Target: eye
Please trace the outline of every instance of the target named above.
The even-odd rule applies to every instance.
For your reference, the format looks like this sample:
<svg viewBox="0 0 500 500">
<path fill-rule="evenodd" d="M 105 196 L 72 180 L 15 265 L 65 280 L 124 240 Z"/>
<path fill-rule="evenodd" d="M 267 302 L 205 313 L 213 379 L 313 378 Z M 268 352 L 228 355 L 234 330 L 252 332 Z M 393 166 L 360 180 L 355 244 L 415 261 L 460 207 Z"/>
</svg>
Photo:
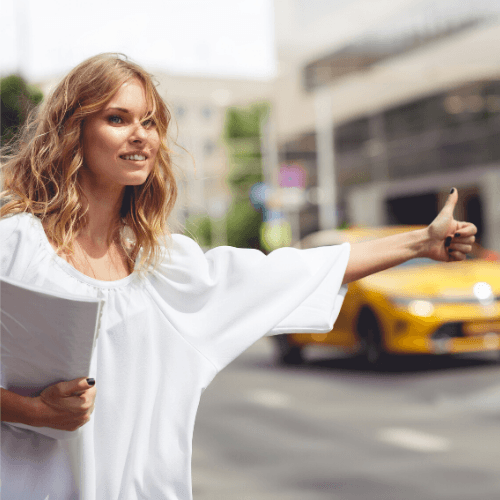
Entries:
<svg viewBox="0 0 500 500">
<path fill-rule="evenodd" d="M 123 121 L 121 117 L 117 115 L 112 115 L 108 117 L 108 121 L 115 124 L 121 124 Z"/>
<path fill-rule="evenodd" d="M 142 123 L 143 127 L 148 128 L 154 127 L 156 124 L 153 118 L 150 119 L 144 120 Z"/>
</svg>

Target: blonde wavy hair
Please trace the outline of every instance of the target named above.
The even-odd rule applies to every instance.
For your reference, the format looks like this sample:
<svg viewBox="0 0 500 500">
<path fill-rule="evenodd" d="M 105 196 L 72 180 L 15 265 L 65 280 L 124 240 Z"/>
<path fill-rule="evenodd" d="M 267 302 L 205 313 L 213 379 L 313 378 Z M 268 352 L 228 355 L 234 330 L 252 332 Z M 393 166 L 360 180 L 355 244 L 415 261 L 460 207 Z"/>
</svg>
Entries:
<svg viewBox="0 0 500 500">
<path fill-rule="evenodd" d="M 177 185 L 173 171 L 172 152 L 169 148 L 167 133 L 171 119 L 170 111 L 156 89 L 150 74 L 121 54 L 106 53 L 89 58 L 73 69 L 38 108 L 31 113 L 26 124 L 17 136 L 2 152 L 3 205 L 0 209 L 0 217 L 27 211 L 42 220 L 47 235 L 60 252 L 72 253 L 75 239 L 79 232 L 87 224 L 87 209 L 83 202 L 84 196 L 79 180 L 79 171 L 84 164 L 83 149 L 83 127 L 85 119 L 102 110 L 124 83 L 133 78 L 139 79 L 144 86 L 147 98 L 153 108 L 146 119 L 154 119 L 160 138 L 160 144 L 155 164 L 145 183 L 137 186 L 127 186 L 120 214 L 124 223 L 134 234 L 125 246 L 118 226 L 114 237 L 118 237 L 127 253 L 131 271 L 141 249 L 138 267 L 143 269 L 158 262 L 160 257 L 160 248 L 168 232 L 167 221 L 177 198 Z"/>
</svg>

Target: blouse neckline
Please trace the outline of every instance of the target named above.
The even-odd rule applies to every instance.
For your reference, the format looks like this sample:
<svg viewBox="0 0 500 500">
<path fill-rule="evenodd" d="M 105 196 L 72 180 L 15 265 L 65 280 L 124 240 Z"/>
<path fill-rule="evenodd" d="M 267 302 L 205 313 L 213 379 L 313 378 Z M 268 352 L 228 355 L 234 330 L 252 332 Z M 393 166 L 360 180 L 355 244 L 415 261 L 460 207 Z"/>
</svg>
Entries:
<svg viewBox="0 0 500 500">
<path fill-rule="evenodd" d="M 94 287 L 110 289 L 124 287 L 134 280 L 138 277 L 138 272 L 134 270 L 132 273 L 122 279 L 110 281 L 104 280 L 99 280 L 86 275 L 78 270 L 63 258 L 59 256 L 52 246 L 46 234 L 41 221 L 39 218 L 29 213 L 26 213 L 34 220 L 38 230 L 41 242 L 45 249 L 55 262 L 68 274 L 75 278 L 79 281 Z"/>
</svg>

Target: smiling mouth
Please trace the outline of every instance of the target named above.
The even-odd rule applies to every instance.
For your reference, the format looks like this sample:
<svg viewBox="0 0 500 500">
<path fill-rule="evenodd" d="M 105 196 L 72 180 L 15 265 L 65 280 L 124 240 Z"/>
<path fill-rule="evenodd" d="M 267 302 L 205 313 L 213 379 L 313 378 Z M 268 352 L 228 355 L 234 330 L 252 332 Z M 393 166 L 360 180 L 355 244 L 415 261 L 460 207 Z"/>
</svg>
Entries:
<svg viewBox="0 0 500 500">
<path fill-rule="evenodd" d="M 132 161 L 144 161 L 148 158 L 144 155 L 141 155 L 135 154 L 133 155 L 123 155 L 119 157 L 122 159 Z"/>
</svg>

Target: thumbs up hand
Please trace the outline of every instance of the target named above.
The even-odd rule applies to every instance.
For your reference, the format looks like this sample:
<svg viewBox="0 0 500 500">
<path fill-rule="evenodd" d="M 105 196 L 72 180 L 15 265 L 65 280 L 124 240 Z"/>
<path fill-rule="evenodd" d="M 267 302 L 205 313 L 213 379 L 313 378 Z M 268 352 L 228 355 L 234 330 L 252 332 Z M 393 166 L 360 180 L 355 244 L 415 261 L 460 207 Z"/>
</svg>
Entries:
<svg viewBox="0 0 500 500">
<path fill-rule="evenodd" d="M 472 223 L 455 221 L 453 214 L 458 198 L 458 194 L 457 189 L 453 188 L 444 207 L 435 219 L 427 228 L 429 237 L 426 255 L 430 258 L 439 261 L 449 262 L 452 261 L 460 261 L 466 259 L 466 254 L 471 252 L 477 230 L 476 226 Z"/>
</svg>

